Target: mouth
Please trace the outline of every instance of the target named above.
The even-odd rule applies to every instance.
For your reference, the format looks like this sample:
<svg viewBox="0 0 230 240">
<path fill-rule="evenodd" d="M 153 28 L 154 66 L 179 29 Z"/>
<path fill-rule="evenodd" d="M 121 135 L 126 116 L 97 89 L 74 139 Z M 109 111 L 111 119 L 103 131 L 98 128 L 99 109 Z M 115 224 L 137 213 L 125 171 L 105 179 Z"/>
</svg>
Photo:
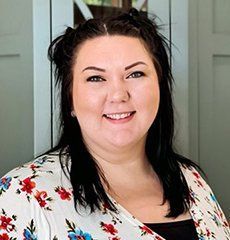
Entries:
<svg viewBox="0 0 230 240">
<path fill-rule="evenodd" d="M 128 118 L 134 114 L 135 114 L 136 111 L 133 111 L 129 112 L 123 112 L 119 113 L 103 114 L 103 115 L 105 118 L 113 120 L 119 120 Z"/>
</svg>

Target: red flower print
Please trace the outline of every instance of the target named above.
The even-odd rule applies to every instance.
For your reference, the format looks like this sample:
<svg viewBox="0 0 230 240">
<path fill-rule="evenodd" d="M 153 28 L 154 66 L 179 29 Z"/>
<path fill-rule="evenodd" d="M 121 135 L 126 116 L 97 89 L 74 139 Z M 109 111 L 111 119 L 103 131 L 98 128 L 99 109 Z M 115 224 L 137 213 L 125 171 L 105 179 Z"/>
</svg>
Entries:
<svg viewBox="0 0 230 240">
<path fill-rule="evenodd" d="M 121 240 L 121 238 L 119 237 L 109 237 L 109 240 Z"/>
<path fill-rule="evenodd" d="M 85 240 L 85 237 L 83 236 L 77 236 L 77 240 Z"/>
<path fill-rule="evenodd" d="M 194 221 L 194 224 L 196 228 L 200 226 L 199 222 Z"/>
<path fill-rule="evenodd" d="M 155 236 L 155 239 L 158 240 L 162 240 L 162 238 L 158 236 Z"/>
<path fill-rule="evenodd" d="M 113 224 L 108 224 L 101 222 L 101 227 L 104 231 L 109 233 L 113 235 L 116 235 L 114 234 L 118 233 L 117 228 L 116 230 Z"/>
<path fill-rule="evenodd" d="M 227 221 L 224 221 L 223 224 L 225 227 L 229 227 L 229 225 Z"/>
<path fill-rule="evenodd" d="M 11 231 L 14 229 L 14 225 L 11 223 L 12 219 L 12 218 L 4 216 L 1 216 L 0 219 L 0 230 L 4 230 Z"/>
<path fill-rule="evenodd" d="M 43 191 L 39 192 L 40 191 L 37 191 L 35 197 L 36 198 L 38 202 L 41 207 L 45 207 L 47 203 L 46 200 L 47 196 L 47 192 Z"/>
<path fill-rule="evenodd" d="M 203 187 L 203 185 L 201 181 L 199 180 L 197 180 L 197 182 L 198 186 Z"/>
<path fill-rule="evenodd" d="M 142 230 L 142 235 L 148 234 L 152 234 L 152 230 L 150 229 L 146 226 L 140 226 L 141 232 Z"/>
<path fill-rule="evenodd" d="M 35 182 L 31 181 L 31 178 L 29 177 L 25 179 L 19 184 L 23 186 L 21 189 L 21 190 L 26 192 L 30 194 L 32 193 L 32 189 L 35 188 L 36 185 Z"/>
<path fill-rule="evenodd" d="M 4 234 L 0 235 L 0 240 L 9 240 L 10 239 L 8 235 L 6 233 L 2 233 Z"/>
<path fill-rule="evenodd" d="M 109 209 L 109 205 L 106 203 L 102 203 L 102 212 L 103 214 L 107 214 Z"/>
<path fill-rule="evenodd" d="M 103 203 L 102 206 L 104 210 L 105 210 L 109 209 L 109 205 L 107 203 Z"/>
<path fill-rule="evenodd" d="M 33 162 L 29 167 L 33 170 L 31 171 L 35 171 L 36 168 L 39 168 L 39 166 L 36 166 Z"/>
<path fill-rule="evenodd" d="M 210 233 L 209 229 L 206 228 L 206 234 L 208 238 L 211 234 L 211 231 Z"/>
<path fill-rule="evenodd" d="M 200 177 L 200 176 L 197 172 L 193 172 L 193 174 L 198 180 Z"/>
<path fill-rule="evenodd" d="M 55 189 L 55 193 L 56 192 L 61 196 L 59 197 L 63 200 L 71 200 L 71 193 L 66 190 L 66 189 L 62 187 L 58 187 Z"/>
</svg>

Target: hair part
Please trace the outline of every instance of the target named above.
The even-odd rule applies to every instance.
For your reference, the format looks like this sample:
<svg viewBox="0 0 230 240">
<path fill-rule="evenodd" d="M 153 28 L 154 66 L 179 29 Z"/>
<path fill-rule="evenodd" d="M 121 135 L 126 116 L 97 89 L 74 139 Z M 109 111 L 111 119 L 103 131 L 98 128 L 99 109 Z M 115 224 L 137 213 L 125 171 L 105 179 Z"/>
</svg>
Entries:
<svg viewBox="0 0 230 240">
<path fill-rule="evenodd" d="M 158 77 L 160 92 L 160 102 L 158 112 L 156 117 L 148 132 L 145 150 L 149 161 L 162 183 L 164 192 L 164 202 L 169 201 L 170 209 L 166 217 L 176 217 L 189 209 L 189 190 L 185 179 L 181 170 L 181 165 L 192 166 L 197 167 L 196 164 L 176 153 L 173 147 L 174 125 L 174 119 L 172 97 L 172 84 L 173 80 L 168 57 L 169 46 L 166 39 L 159 32 L 159 28 L 155 22 L 155 19 L 150 20 L 135 9 L 131 9 L 128 13 L 123 13 L 114 17 L 94 19 L 87 20 L 73 29 L 68 27 L 64 34 L 55 39 L 50 45 L 48 53 L 50 59 L 55 65 L 56 84 L 61 88 L 61 99 L 60 104 L 61 112 L 60 119 L 61 135 L 59 143 L 53 150 L 60 149 L 60 159 L 62 163 L 64 158 L 71 162 L 71 166 L 69 170 L 70 180 L 73 187 L 74 200 L 76 208 L 78 204 L 85 207 L 90 207 L 91 213 L 97 209 L 101 209 L 103 204 L 109 205 L 110 209 L 115 211 L 117 209 L 110 200 L 105 191 L 103 184 L 109 185 L 100 168 L 93 157 L 88 150 L 84 142 L 79 124 L 76 118 L 71 117 L 72 104 L 73 67 L 77 58 L 77 54 L 80 47 L 86 41 L 97 37 L 109 35 L 118 35 L 139 38 L 151 55 Z"/>
</svg>

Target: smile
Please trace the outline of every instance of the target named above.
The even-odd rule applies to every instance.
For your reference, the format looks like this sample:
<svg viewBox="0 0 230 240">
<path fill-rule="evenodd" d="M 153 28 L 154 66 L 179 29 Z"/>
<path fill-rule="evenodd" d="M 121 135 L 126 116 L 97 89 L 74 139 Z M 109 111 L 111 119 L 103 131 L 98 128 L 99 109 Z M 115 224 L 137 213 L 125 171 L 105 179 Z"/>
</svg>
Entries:
<svg viewBox="0 0 230 240">
<path fill-rule="evenodd" d="M 124 119 L 129 117 L 135 113 L 135 111 L 131 112 L 120 113 L 106 114 L 102 115 L 105 116 L 105 117 L 110 119 L 117 120 Z"/>
</svg>

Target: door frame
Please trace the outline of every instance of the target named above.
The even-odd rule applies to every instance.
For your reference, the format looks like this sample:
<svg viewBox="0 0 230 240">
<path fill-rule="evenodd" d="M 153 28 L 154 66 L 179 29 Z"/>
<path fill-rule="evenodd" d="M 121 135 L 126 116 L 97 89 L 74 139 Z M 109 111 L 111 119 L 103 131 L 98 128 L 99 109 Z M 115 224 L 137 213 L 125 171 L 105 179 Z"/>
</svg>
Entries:
<svg viewBox="0 0 230 240">
<path fill-rule="evenodd" d="M 188 50 L 189 54 L 189 108 L 189 155 L 192 160 L 200 164 L 199 153 L 199 89 L 198 70 L 199 72 L 198 61 L 199 57 L 198 52 L 198 0 L 189 1 L 188 10 L 189 8 L 188 17 L 188 27 L 189 31 L 188 32 L 189 46 Z"/>
</svg>

